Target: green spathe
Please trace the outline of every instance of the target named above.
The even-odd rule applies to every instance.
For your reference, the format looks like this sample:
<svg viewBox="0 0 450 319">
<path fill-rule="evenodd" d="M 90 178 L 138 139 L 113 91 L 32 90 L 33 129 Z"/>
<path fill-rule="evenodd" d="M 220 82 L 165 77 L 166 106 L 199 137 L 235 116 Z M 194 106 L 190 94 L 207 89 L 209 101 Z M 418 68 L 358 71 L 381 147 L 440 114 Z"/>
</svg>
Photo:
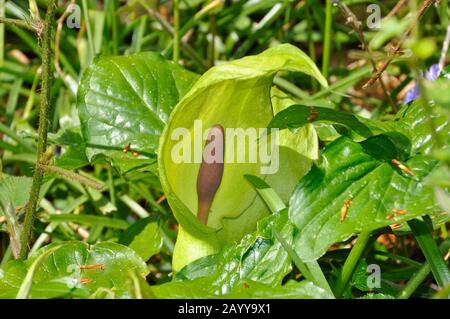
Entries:
<svg viewBox="0 0 450 319">
<path fill-rule="evenodd" d="M 204 74 L 176 106 L 161 137 L 158 155 L 159 172 L 162 185 L 175 216 L 180 224 L 180 235 L 174 251 L 174 271 L 178 270 L 187 263 L 207 254 L 214 253 L 224 244 L 236 242 L 245 234 L 255 230 L 257 220 L 268 214 L 268 210 L 251 185 L 244 178 L 245 174 L 255 175 L 265 179 L 280 195 L 283 200 L 287 201 L 297 181 L 309 170 L 312 158 L 316 158 L 317 148 L 317 137 L 314 130 L 309 126 L 301 129 L 296 134 L 284 133 L 280 138 L 280 169 L 274 175 L 264 175 L 260 173 L 261 162 L 251 163 L 225 163 L 222 181 L 212 204 L 207 225 L 202 225 L 196 216 L 197 208 L 196 182 L 200 163 L 175 163 L 172 158 L 172 151 L 178 140 L 171 140 L 172 133 L 175 129 L 186 128 L 194 139 L 194 120 L 201 120 L 205 129 L 219 124 L 226 128 L 266 128 L 275 113 L 282 109 L 281 104 L 276 107 L 272 105 L 271 88 L 274 75 L 279 71 L 303 72 L 317 79 L 325 87 L 327 82 L 309 57 L 293 45 L 284 44 L 267 50 L 257 56 L 251 56 L 214 67 Z M 301 145 L 315 145 L 311 148 L 293 146 L 291 139 L 300 139 L 304 140 Z M 299 149 L 308 149 L 307 153 L 300 153 Z"/>
</svg>

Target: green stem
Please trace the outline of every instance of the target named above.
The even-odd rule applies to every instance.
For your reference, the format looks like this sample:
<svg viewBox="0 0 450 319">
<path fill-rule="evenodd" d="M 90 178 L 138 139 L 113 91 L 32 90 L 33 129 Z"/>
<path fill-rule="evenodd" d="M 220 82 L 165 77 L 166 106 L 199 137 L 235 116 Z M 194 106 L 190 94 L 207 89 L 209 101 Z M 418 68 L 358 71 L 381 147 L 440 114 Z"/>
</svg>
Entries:
<svg viewBox="0 0 450 319">
<path fill-rule="evenodd" d="M 179 6 L 179 0 L 174 0 L 174 9 L 173 7 L 174 13 L 174 31 L 173 56 L 173 60 L 176 64 L 177 63 L 179 62 L 180 54 L 180 27 Z"/>
<path fill-rule="evenodd" d="M 2 23 L 0 23 L 0 66 L 1 68 L 4 64 L 5 43 L 5 25 Z M 0 0 L 0 22 L 5 16 L 5 0 Z"/>
<path fill-rule="evenodd" d="M 450 282 L 450 272 L 448 267 L 441 254 L 438 246 L 436 242 L 433 237 L 431 227 L 431 220 L 428 216 L 424 216 L 424 222 L 418 219 L 414 219 L 407 222 L 412 231 L 429 265 L 435 279 L 440 288 L 446 287 Z"/>
<path fill-rule="evenodd" d="M 113 168 L 114 167 L 110 166 L 108 168 L 108 186 L 109 190 L 110 198 L 111 203 L 116 207 L 117 207 L 116 193 L 114 184 L 113 171 L 112 172 Z"/>
<path fill-rule="evenodd" d="M 333 293 L 331 288 L 317 260 L 313 260 L 315 261 L 307 262 L 306 265 L 314 279 L 314 281 L 316 285 L 326 290 L 333 297 Z"/>
<path fill-rule="evenodd" d="M 47 165 L 40 162 L 39 165 L 40 169 L 47 172 L 54 173 L 62 177 L 70 179 L 78 182 L 84 185 L 92 188 L 97 190 L 101 190 L 104 186 L 104 184 L 93 179 L 88 177 L 83 176 L 72 171 L 64 169 L 64 168 L 51 165 Z"/>
<path fill-rule="evenodd" d="M 442 26 L 445 28 L 447 28 L 449 24 L 448 8 L 448 1 L 440 1 L 440 5 L 439 9 L 441 21 Z"/>
<path fill-rule="evenodd" d="M 408 282 L 404 288 L 400 293 L 397 298 L 400 299 L 408 299 L 420 285 L 426 278 L 429 274 L 431 270 L 429 263 L 425 263 L 413 276 Z"/>
<path fill-rule="evenodd" d="M 34 153 L 35 150 L 33 146 L 29 144 L 26 140 L 17 135 L 12 129 L 5 125 L 0 122 L 0 132 L 8 136 L 17 142 L 17 144 L 21 146 L 27 153 Z"/>
<path fill-rule="evenodd" d="M 117 55 L 119 51 L 118 49 L 119 45 L 118 34 L 118 29 L 116 13 L 117 3 L 116 5 L 116 0 L 112 0 L 109 2 L 110 6 L 110 10 L 111 16 L 110 14 L 111 23 L 112 43 L 112 49 L 113 55 Z"/>
<path fill-rule="evenodd" d="M 308 48 L 310 57 L 315 64 L 316 62 L 316 55 L 315 44 L 312 38 L 313 34 L 313 22 L 311 10 L 314 10 L 311 5 L 311 1 L 307 1 L 308 5 L 306 12 L 307 16 L 308 30 Z M 318 86 L 317 87 L 318 82 L 313 80 L 312 84 L 313 86 L 313 90 L 316 91 Z"/>
<path fill-rule="evenodd" d="M 353 273 L 355 268 L 359 261 L 363 253 L 368 245 L 369 240 L 371 237 L 371 232 L 362 232 L 358 237 L 356 243 L 351 250 L 342 268 L 341 273 L 336 282 L 335 287 L 335 296 L 340 297 L 347 285 Z"/>
<path fill-rule="evenodd" d="M 141 4 L 146 10 L 161 26 L 168 34 L 174 37 L 174 28 L 157 12 L 148 6 L 143 2 L 139 4 Z M 198 66 L 204 70 L 209 69 L 207 64 L 188 43 L 181 42 L 181 45 L 184 49 L 184 53 L 190 57 Z"/>
<path fill-rule="evenodd" d="M 425 262 L 420 268 L 413 276 L 404 287 L 402 291 L 398 295 L 397 299 L 408 299 L 417 289 L 420 285 L 427 277 L 431 273 L 431 268 L 428 262 Z M 439 248 L 441 255 L 446 253 L 448 250 L 448 244 L 443 240 Z"/>
<path fill-rule="evenodd" d="M 44 24 L 43 35 L 40 43 L 40 47 L 42 59 L 42 72 L 41 99 L 39 120 L 36 162 L 32 185 L 30 193 L 30 198 L 27 207 L 21 237 L 21 244 L 19 258 L 24 260 L 27 256 L 30 240 L 32 236 L 34 222 L 36 215 L 36 210 L 38 203 L 40 190 L 43 177 L 43 171 L 39 163 L 43 158 L 47 145 L 47 137 L 49 121 L 49 117 L 51 102 L 51 88 L 53 77 L 51 55 L 51 49 L 52 31 L 54 23 L 54 15 L 56 7 L 55 0 L 50 0 L 48 6 Z"/>
<path fill-rule="evenodd" d="M 18 19 L 14 19 L 2 17 L 0 17 L 0 23 L 9 24 L 17 26 L 31 31 L 35 31 L 35 30 L 28 22 Z"/>
<path fill-rule="evenodd" d="M 294 264 L 302 274 L 305 279 L 313 282 L 316 280 L 315 279 L 312 275 L 307 266 L 300 258 L 297 254 L 292 248 L 284 239 L 275 229 L 276 228 L 272 227 L 272 231 L 277 240 L 279 241 L 282 246 L 286 251 L 292 260 Z"/>
<path fill-rule="evenodd" d="M 216 31 L 217 19 L 217 15 L 215 14 L 211 14 L 210 19 L 210 30 L 211 38 L 209 54 L 210 54 L 210 64 L 212 68 L 215 64 L 215 45 Z"/>
<path fill-rule="evenodd" d="M 331 46 L 331 38 L 332 16 L 332 1 L 330 0 L 326 0 L 325 24 L 325 28 L 324 29 L 325 33 L 324 35 L 323 52 L 322 69 L 322 73 L 325 78 L 328 78 L 328 70 L 330 62 Z"/>
<path fill-rule="evenodd" d="M 274 77 L 273 83 L 280 88 L 293 95 L 301 99 L 309 99 L 310 97 L 307 92 L 304 91 L 299 88 L 291 82 L 281 77 L 277 76 Z"/>
<path fill-rule="evenodd" d="M 297 254 L 293 248 L 289 246 L 282 236 L 272 227 L 272 232 L 291 258 L 294 263 L 306 279 L 312 281 L 318 286 L 329 292 L 331 296 L 333 293 L 320 266 L 316 260 L 310 262 L 304 263 Z M 243 175 L 252 185 L 273 214 L 278 213 L 286 208 L 286 206 L 276 192 L 263 180 L 256 176 L 250 175 Z"/>
<path fill-rule="evenodd" d="M 88 8 L 86 0 L 82 0 L 83 15 L 85 16 L 86 30 L 87 30 L 88 42 L 89 48 L 91 53 L 91 57 L 94 57 L 95 53 L 96 54 L 95 50 L 93 37 L 90 23 L 89 18 Z"/>
</svg>

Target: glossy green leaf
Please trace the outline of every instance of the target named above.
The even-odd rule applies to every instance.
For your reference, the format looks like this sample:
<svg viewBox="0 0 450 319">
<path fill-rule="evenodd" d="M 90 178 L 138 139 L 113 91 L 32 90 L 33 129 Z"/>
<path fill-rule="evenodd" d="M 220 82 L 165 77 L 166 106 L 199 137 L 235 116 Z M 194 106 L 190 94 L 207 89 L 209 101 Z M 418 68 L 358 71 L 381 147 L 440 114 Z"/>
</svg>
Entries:
<svg viewBox="0 0 450 319">
<path fill-rule="evenodd" d="M 15 298 L 22 282 L 27 273 L 27 269 L 23 262 L 14 260 L 5 264 L 0 270 L 0 299 L 10 299 Z"/>
<path fill-rule="evenodd" d="M 273 175 L 261 174 L 262 161 L 258 158 L 255 162 L 238 163 L 225 159 L 223 177 L 211 207 L 207 226 L 200 223 L 196 216 L 197 208 L 196 184 L 204 143 L 202 138 L 204 131 L 219 123 L 226 130 L 231 128 L 254 129 L 266 128 L 275 113 L 279 111 L 273 108 L 271 102 L 271 88 L 274 75 L 279 71 L 303 72 L 317 79 L 322 84 L 326 86 L 326 82 L 313 62 L 301 50 L 286 44 L 271 48 L 256 56 L 251 56 L 216 66 L 206 72 L 180 102 L 174 110 L 162 136 L 158 156 L 159 171 L 162 185 L 176 218 L 181 226 L 174 254 L 174 269 L 178 270 L 186 264 L 195 259 L 218 251 L 225 244 L 234 242 L 255 229 L 257 220 L 267 215 L 268 211 L 250 183 L 245 180 L 244 175 L 249 174 L 265 179 L 271 185 L 284 201 L 287 201 L 297 180 L 306 173 L 312 163 L 307 156 L 314 152 L 307 145 L 318 145 L 310 140 L 318 138 L 311 127 L 298 133 L 309 139 L 297 139 L 299 146 L 287 143 L 290 138 L 299 138 L 296 134 L 280 139 L 280 169 Z M 179 162 L 179 154 L 174 152 L 179 145 L 197 152 L 200 160 L 196 161 Z M 225 152 L 248 154 L 248 143 L 234 143 L 234 139 L 225 139 Z M 181 139 L 175 135 L 180 128 L 185 129 L 186 135 L 193 137 Z M 201 139 L 201 148 L 196 148 L 194 141 L 197 137 Z M 203 131 L 196 129 L 195 120 L 200 120 Z M 298 153 L 298 147 L 304 150 L 308 150 L 308 154 Z"/>
<path fill-rule="evenodd" d="M 130 224 L 124 220 L 116 218 L 113 218 L 105 216 L 100 216 L 84 214 L 78 214 L 80 215 L 72 214 L 56 214 L 54 215 L 49 215 L 47 219 L 51 222 L 73 222 L 86 225 L 93 226 L 100 226 L 121 229 L 126 229 Z"/>
<path fill-rule="evenodd" d="M 402 131 L 410 139 L 412 148 L 411 151 L 411 155 L 420 154 L 430 154 L 431 151 L 436 149 L 439 145 L 438 138 L 444 145 L 448 145 L 450 141 L 450 132 L 448 120 L 444 115 L 440 113 L 436 107 L 431 106 L 428 108 L 419 100 L 417 100 L 412 103 L 403 107 L 397 114 L 395 119 L 396 127 L 396 131 Z M 430 115 L 433 121 L 433 125 L 430 124 Z"/>
<path fill-rule="evenodd" d="M 15 209 L 22 209 L 26 204 L 28 200 L 31 187 L 32 179 L 28 177 L 20 177 L 3 174 L 0 178 L 0 215 L 4 215 L 2 207 L 6 207 L 11 204 Z"/>
<path fill-rule="evenodd" d="M 255 282 L 247 281 L 240 285 L 235 287 L 226 298 L 241 299 L 249 299 L 253 298 L 260 299 L 279 299 L 277 298 L 286 299 L 331 299 L 335 298 L 323 289 L 318 287 L 311 282 L 307 281 L 296 282 L 291 280 L 282 286 L 275 288 Z"/>
<path fill-rule="evenodd" d="M 226 296 L 235 288 L 247 281 L 252 281 L 274 288 L 280 287 L 283 279 L 291 270 L 291 261 L 287 253 L 282 247 L 272 232 L 272 227 L 285 238 L 289 245 L 293 245 L 293 226 L 288 222 L 287 210 L 278 213 L 265 218 L 259 222 L 257 231 L 244 237 L 239 244 L 225 247 L 219 254 L 203 257 L 189 264 L 179 271 L 172 282 L 152 287 L 157 298 L 202 298 Z"/>
<path fill-rule="evenodd" d="M 424 81 L 424 85 L 429 98 L 439 105 L 446 108 L 450 108 L 450 78 L 442 78 L 435 81 Z"/>
<path fill-rule="evenodd" d="M 145 262 L 130 248 L 111 242 L 104 242 L 91 246 L 85 243 L 75 242 L 54 243 L 39 250 L 24 262 L 18 261 L 10 261 L 0 270 L 0 296 L 4 298 L 15 298 L 20 288 L 26 285 L 30 288 L 29 292 L 25 291 L 27 298 L 51 298 L 67 296 L 86 298 L 100 289 L 112 289 L 116 298 L 130 298 L 134 292 L 130 290 L 130 280 L 138 276 L 144 278 L 148 272 Z M 30 282 L 24 282 L 25 278 Z M 31 268 L 33 271 L 30 275 Z"/>
<path fill-rule="evenodd" d="M 57 157 L 55 161 L 55 165 L 67 169 L 77 169 L 87 165 L 89 162 L 86 156 L 86 146 L 79 127 L 68 129 L 60 131 L 56 134 L 49 134 L 49 139 L 52 144 L 56 144 L 62 146 L 64 150 L 61 156 Z"/>
<path fill-rule="evenodd" d="M 92 161 L 94 157 L 101 154 L 111 158 L 114 164 L 125 171 L 155 163 L 155 154 L 159 141 L 159 137 L 168 119 L 171 110 L 195 82 L 198 76 L 163 58 L 159 53 L 146 52 L 127 56 L 107 57 L 100 57 L 85 71 L 79 87 L 77 101 L 83 136 L 87 147 L 86 151 L 88 159 Z M 121 151 L 129 144 L 132 148 L 126 155 Z M 134 150 L 140 154 L 132 155 Z"/>
<path fill-rule="evenodd" d="M 22 176 L 12 176 L 4 174 L 0 176 L 0 216 L 4 216 L 6 219 L 6 224 L 3 229 L 0 225 L 0 230 L 8 233 L 10 241 L 10 245 L 13 256 L 17 257 L 20 250 L 20 245 L 21 225 L 19 222 L 18 214 L 24 210 L 29 198 L 29 193 L 31 188 L 32 180 L 31 178 Z"/>
<path fill-rule="evenodd" d="M 395 299 L 395 297 L 394 296 L 382 293 L 369 293 L 358 299 Z"/>
<path fill-rule="evenodd" d="M 268 126 L 270 128 L 278 128 L 282 129 L 289 128 L 296 128 L 312 122 L 321 121 L 340 124 L 348 127 L 363 137 L 367 138 L 373 135 L 372 130 L 361 120 L 356 116 L 352 114 L 338 111 L 329 108 L 298 105 L 293 105 L 288 108 L 280 112 L 273 118 Z"/>
<path fill-rule="evenodd" d="M 309 173 L 299 183 L 290 201 L 289 213 L 291 220 L 300 232 L 296 238 L 296 250 L 300 257 L 305 261 L 315 260 L 325 253 L 330 245 L 345 240 L 356 233 L 373 230 L 382 227 L 403 222 L 425 213 L 430 214 L 440 214 L 441 210 L 435 203 L 433 190 L 422 182 L 437 165 L 437 161 L 427 156 L 419 155 L 411 157 L 403 163 L 412 170 L 414 176 L 407 174 L 391 163 L 382 158 L 376 158 L 365 150 L 366 143 L 357 143 L 345 137 L 341 137 L 327 146 L 322 154 L 321 164 L 313 167 Z M 395 209 L 405 211 L 407 214 L 397 214 L 391 215 Z M 347 213 L 342 217 L 343 210 Z M 345 203 L 349 205 L 345 210 Z"/>
<path fill-rule="evenodd" d="M 282 129 L 291 128 L 297 128 L 313 122 L 321 123 L 320 122 L 343 125 L 351 131 L 357 134 L 357 136 L 348 135 L 356 140 L 360 141 L 362 137 L 367 138 L 382 133 L 391 135 L 397 143 L 404 144 L 399 149 L 403 148 L 408 154 L 429 154 L 431 150 L 436 144 L 436 140 L 435 136 L 438 135 L 444 141 L 448 141 L 450 137 L 448 126 L 448 120 L 433 107 L 428 111 L 421 101 L 416 101 L 403 107 L 392 121 L 383 121 L 369 120 L 352 114 L 321 107 L 298 105 L 292 105 L 275 115 L 268 126 L 270 128 L 278 128 Z M 435 125 L 435 129 L 430 125 L 429 116 L 431 116 Z M 406 137 L 410 141 L 405 141 Z"/>
<path fill-rule="evenodd" d="M 119 241 L 120 244 L 126 245 L 134 250 L 143 260 L 147 260 L 151 257 L 159 252 L 163 244 L 163 240 L 161 230 L 158 219 L 154 217 L 148 217 L 139 220 L 127 229 L 122 236 Z"/>
</svg>

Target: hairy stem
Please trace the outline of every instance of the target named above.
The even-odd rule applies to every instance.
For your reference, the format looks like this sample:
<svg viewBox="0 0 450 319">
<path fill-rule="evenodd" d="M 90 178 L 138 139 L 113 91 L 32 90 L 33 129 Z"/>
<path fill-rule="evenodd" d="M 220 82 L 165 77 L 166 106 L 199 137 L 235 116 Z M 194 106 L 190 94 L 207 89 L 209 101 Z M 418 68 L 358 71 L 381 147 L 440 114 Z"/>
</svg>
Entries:
<svg viewBox="0 0 450 319">
<path fill-rule="evenodd" d="M 29 200 L 27 207 L 20 241 L 21 243 L 19 258 L 24 260 L 27 256 L 29 244 L 32 235 L 34 222 L 36 215 L 36 210 L 38 203 L 40 190 L 43 177 L 43 171 L 40 164 L 47 146 L 47 138 L 51 100 L 51 87 L 53 78 L 51 56 L 51 48 L 52 32 L 54 20 L 55 7 L 55 0 L 50 0 L 48 4 L 46 16 L 44 21 L 42 38 L 40 40 L 40 47 L 42 59 L 42 69 L 41 100 L 39 115 L 38 140 L 37 147 L 37 158 Z"/>
<path fill-rule="evenodd" d="M 363 49 L 367 51 L 369 60 L 373 68 L 373 72 L 378 72 L 376 61 L 373 57 L 373 53 L 370 46 L 365 39 L 362 27 L 362 22 L 358 20 L 356 16 L 348 7 L 345 3 L 340 3 L 339 5 L 344 15 L 347 19 L 347 23 L 352 25 L 352 27 L 356 33 L 359 39 L 363 46 Z M 397 112 L 397 108 L 395 103 L 387 89 L 386 85 L 381 77 L 379 77 L 379 80 L 381 87 L 388 102 L 391 106 L 394 112 Z"/>
<path fill-rule="evenodd" d="M 8 24 L 23 28 L 31 31 L 35 31 L 35 30 L 28 22 L 18 19 L 14 19 L 2 17 L 0 17 L 0 23 Z"/>
<path fill-rule="evenodd" d="M 322 72 L 323 75 L 326 79 L 328 76 L 328 70 L 330 61 L 331 41 L 332 16 L 332 4 L 331 0 L 326 0 L 326 9 L 324 37 L 323 49 Z"/>
<path fill-rule="evenodd" d="M 362 88 L 365 89 L 369 87 L 375 83 L 393 60 L 398 53 L 411 31 L 415 28 L 417 24 L 426 12 L 431 5 L 436 1 L 433 0 L 425 0 L 422 5 L 412 23 L 403 34 L 399 41 L 392 49 L 390 58 L 385 61 L 371 77 L 363 86 Z"/>
<path fill-rule="evenodd" d="M 174 0 L 173 6 L 174 24 L 174 38 L 173 57 L 173 61 L 178 64 L 180 57 L 180 26 L 179 5 L 179 0 Z"/>
</svg>

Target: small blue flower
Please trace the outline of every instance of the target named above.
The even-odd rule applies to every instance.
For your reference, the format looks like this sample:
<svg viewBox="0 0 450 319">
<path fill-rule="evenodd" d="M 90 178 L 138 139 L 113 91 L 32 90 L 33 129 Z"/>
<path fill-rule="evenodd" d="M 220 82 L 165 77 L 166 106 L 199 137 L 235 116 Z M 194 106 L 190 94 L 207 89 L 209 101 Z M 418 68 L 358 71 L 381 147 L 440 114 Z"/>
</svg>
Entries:
<svg viewBox="0 0 450 319">
<path fill-rule="evenodd" d="M 438 77 L 440 72 L 438 64 L 433 64 L 428 70 L 425 74 L 425 78 L 428 80 L 433 81 L 437 80 Z"/>
<path fill-rule="evenodd" d="M 407 92 L 404 98 L 404 104 L 406 104 L 418 98 L 420 94 L 419 84 L 415 84 L 415 86 Z M 434 81 L 438 78 L 440 71 L 439 65 L 437 64 L 433 64 L 425 73 L 425 77 L 427 80 Z"/>
<path fill-rule="evenodd" d="M 417 84 L 405 94 L 404 100 L 404 104 L 406 104 L 416 99 L 417 99 L 420 94 L 420 90 L 418 85 Z"/>
</svg>

